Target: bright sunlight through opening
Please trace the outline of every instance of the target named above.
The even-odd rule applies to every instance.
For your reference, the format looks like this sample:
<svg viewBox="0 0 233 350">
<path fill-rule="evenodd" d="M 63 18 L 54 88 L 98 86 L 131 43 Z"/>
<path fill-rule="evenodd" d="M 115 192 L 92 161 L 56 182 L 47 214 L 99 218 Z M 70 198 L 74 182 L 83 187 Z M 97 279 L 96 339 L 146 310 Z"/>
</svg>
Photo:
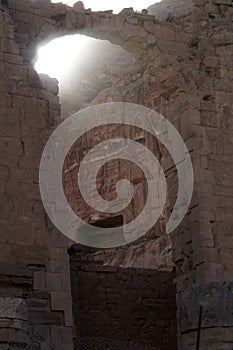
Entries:
<svg viewBox="0 0 233 350">
<path fill-rule="evenodd" d="M 52 77 L 55 77 L 59 80 L 69 73 L 73 66 L 78 63 L 79 56 L 87 54 L 87 47 L 92 41 L 97 40 L 81 35 L 72 35 L 70 36 L 66 36 L 53 40 L 49 43 L 38 50 L 38 59 L 35 65 L 35 68 L 38 73 L 46 74 Z"/>
<path fill-rule="evenodd" d="M 82 35 L 70 35 L 52 41 L 38 50 L 38 59 L 35 65 L 36 72 L 49 75 L 50 77 L 54 77 L 60 80 L 71 71 L 75 63 L 77 66 L 80 56 L 88 55 L 88 45 L 91 45 L 91 41 L 96 40 Z M 133 7 L 135 11 L 139 11 L 159 1 L 153 0 L 113 0 L 83 0 L 85 8 L 92 8 L 92 10 L 107 10 L 111 9 L 116 13 L 120 12 L 124 8 L 129 7 Z M 77 0 L 64 0 L 63 2 L 72 6 Z M 53 0 L 54 3 L 61 2 L 60 0 Z"/>
</svg>

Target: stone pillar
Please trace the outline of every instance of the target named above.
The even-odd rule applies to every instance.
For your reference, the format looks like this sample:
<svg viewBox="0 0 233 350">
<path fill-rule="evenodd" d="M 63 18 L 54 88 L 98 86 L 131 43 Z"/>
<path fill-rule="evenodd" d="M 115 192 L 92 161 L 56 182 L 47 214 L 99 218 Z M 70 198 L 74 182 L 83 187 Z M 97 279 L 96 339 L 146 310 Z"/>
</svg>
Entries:
<svg viewBox="0 0 233 350">
<path fill-rule="evenodd" d="M 177 281 L 177 292 L 179 331 L 179 350 L 195 349 L 197 336 L 198 319 L 200 304 L 203 308 L 200 349 L 218 350 L 223 349 L 232 349 L 233 336 L 232 299 L 233 272 L 232 256 L 233 250 L 232 227 L 233 223 L 232 214 L 233 203 L 232 198 L 232 190 L 233 186 L 232 173 L 233 146 L 232 141 L 233 120 L 232 67 L 232 23 L 230 19 L 233 12 L 232 2 L 223 0 L 203 1 L 195 0 L 192 12 L 193 39 L 196 37 L 196 47 L 192 70 L 185 73 L 187 78 L 192 76 L 193 87 L 189 118 L 192 118 L 195 106 L 197 118 L 195 124 L 188 126 L 193 138 L 187 142 L 192 153 L 195 175 L 195 184 L 190 225 L 179 232 L 175 241 L 176 250 L 175 254 L 178 276 Z M 187 256 L 192 257 L 187 262 Z M 186 260 L 187 264 L 182 263 Z"/>
</svg>

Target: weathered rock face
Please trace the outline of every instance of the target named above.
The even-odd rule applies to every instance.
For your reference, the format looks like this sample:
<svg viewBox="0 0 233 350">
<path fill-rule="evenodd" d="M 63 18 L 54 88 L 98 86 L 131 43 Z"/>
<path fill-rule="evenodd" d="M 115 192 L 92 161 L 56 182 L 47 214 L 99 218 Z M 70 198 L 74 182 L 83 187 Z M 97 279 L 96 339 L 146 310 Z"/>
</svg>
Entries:
<svg viewBox="0 0 233 350">
<path fill-rule="evenodd" d="M 38 185 L 38 172 L 41 153 L 52 128 L 60 121 L 57 80 L 42 76 L 38 77 L 32 65 L 24 56 L 29 36 L 33 33 L 27 35 L 20 30 L 31 18 L 26 9 L 32 7 L 32 2 L 19 2 L 21 11 L 12 10 L 18 17 L 18 21 L 12 19 L 5 1 L 0 2 L 0 74 L 1 78 L 0 89 L 0 132 L 1 136 L 0 176 L 1 180 L 0 191 L 1 195 L 0 208 L 0 315 L 0 347 L 5 350 L 9 345 L 25 348 L 27 344 L 44 346 L 48 344 L 57 348 L 63 343 L 63 348 L 72 348 L 72 315 L 68 258 L 65 251 L 69 244 L 68 240 L 61 236 L 51 225 L 48 221 L 42 206 Z"/>
<path fill-rule="evenodd" d="M 0 335 L 1 343 L 9 343 L 13 346 L 18 344 L 22 344 L 26 347 L 29 342 L 28 325 L 28 306 L 26 300 L 22 298 L 12 297 L 0 297 Z"/>
<path fill-rule="evenodd" d="M 159 95 L 158 86 L 154 77 L 150 75 L 132 55 L 120 47 L 104 41 L 89 41 L 86 46 L 83 57 L 79 57 L 77 66 L 73 68 L 71 72 L 60 80 L 60 97 L 63 119 L 82 108 L 91 105 L 108 102 L 128 102 L 140 104 L 157 110 L 165 114 L 167 110 L 167 102 Z M 77 142 L 71 149 L 64 165 L 65 191 L 69 203 L 78 216 L 89 223 L 100 222 L 107 216 L 89 207 L 83 199 L 78 187 L 78 169 L 83 158 L 90 149 L 100 141 L 118 137 L 128 137 L 142 143 L 155 154 L 158 159 L 162 154 L 162 147 L 153 136 L 140 129 L 115 125 L 111 127 L 102 127 L 88 133 Z M 176 196 L 171 194 L 171 190 L 175 193 L 177 189 L 173 182 L 170 186 L 166 208 L 159 223 L 148 232 L 145 240 L 150 240 L 150 244 L 137 245 L 131 249 L 126 248 L 101 253 L 105 255 L 105 264 L 112 264 L 120 266 L 169 270 L 173 270 L 171 242 L 169 235 L 164 235 L 166 222 L 174 204 L 170 198 Z M 141 212 L 145 205 L 147 197 L 147 187 L 145 179 L 139 168 L 126 161 L 112 161 L 101 169 L 97 182 L 98 189 L 106 200 L 112 200 L 115 196 L 115 184 L 122 178 L 126 176 L 134 185 L 135 190 L 134 199 L 129 208 L 118 214 L 123 216 L 124 224 L 129 222 Z M 93 170 L 99 165 L 93 161 L 92 168 Z M 78 46 L 78 36 L 74 41 Z M 97 161 L 101 154 L 97 153 Z M 168 155 L 163 152 L 164 158 Z"/>
<path fill-rule="evenodd" d="M 31 333 L 40 335 L 42 345 L 45 338 L 57 348 L 71 348 L 71 325 L 69 271 L 68 260 L 63 248 L 70 243 L 60 236 L 48 221 L 41 204 L 38 186 L 38 168 L 43 147 L 50 133 L 60 120 L 57 93 L 57 82 L 45 77 L 38 77 L 32 65 L 37 45 L 55 37 L 71 33 L 81 33 L 118 44 L 132 54 L 146 71 L 145 75 L 150 82 L 156 81 L 157 96 L 149 95 L 146 105 L 156 109 L 166 107 L 164 115 L 173 123 L 184 139 L 192 155 L 195 175 L 195 188 L 190 210 L 180 227 L 173 234 L 173 260 L 176 267 L 180 349 L 194 349 L 196 334 L 197 308 L 204 300 L 203 313 L 214 312 L 214 322 L 205 323 L 201 345 L 203 349 L 232 349 L 232 326 L 230 318 L 227 324 L 217 310 L 212 311 L 205 301 L 213 288 L 212 283 L 219 282 L 214 299 L 218 304 L 226 290 L 226 282 L 232 282 L 232 252 L 233 248 L 232 233 L 232 154 L 233 102 L 232 89 L 232 30 L 233 2 L 224 0 L 193 0 L 191 12 L 185 10 L 185 16 L 178 14 L 156 21 L 154 17 L 135 13 L 129 8 L 117 15 L 72 9 L 62 4 L 52 4 L 47 0 L 31 1 L 11 0 L 0 2 L 1 28 L 0 58 L 1 83 L 0 87 L 1 99 L 1 140 L 1 234 L 1 253 L 0 278 L 4 287 L 0 290 L 3 297 L 26 298 L 28 305 L 28 321 Z M 174 165 L 163 149 L 161 161 L 171 187 L 171 204 L 176 194 L 174 189 L 175 177 Z M 201 300 L 194 297 L 201 294 Z M 182 322 L 188 316 L 187 324 Z"/>
<path fill-rule="evenodd" d="M 175 0 L 177 1 L 169 0 L 164 0 L 150 6 L 148 9 L 148 13 L 155 16 L 155 18 L 161 22 L 168 21 L 172 21 L 176 18 L 186 18 L 189 16 L 191 16 L 192 10 L 193 5 L 192 0 Z"/>
</svg>

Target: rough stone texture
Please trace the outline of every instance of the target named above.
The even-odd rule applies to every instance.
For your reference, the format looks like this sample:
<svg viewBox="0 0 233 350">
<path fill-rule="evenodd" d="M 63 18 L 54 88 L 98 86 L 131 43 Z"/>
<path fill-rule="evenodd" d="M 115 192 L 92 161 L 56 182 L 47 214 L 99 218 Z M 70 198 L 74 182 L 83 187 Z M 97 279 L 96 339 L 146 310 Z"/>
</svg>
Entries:
<svg viewBox="0 0 233 350">
<path fill-rule="evenodd" d="M 57 95 L 57 82 L 44 76 L 38 77 L 33 68 L 36 46 L 56 37 L 71 33 L 80 33 L 106 40 L 121 46 L 133 55 L 147 71 L 151 81 L 156 81 L 157 95 L 146 105 L 156 109 L 161 109 L 161 97 L 166 109 L 165 116 L 173 123 L 184 139 L 192 155 L 195 174 L 195 189 L 190 209 L 182 224 L 173 235 L 173 258 L 177 273 L 177 301 L 181 300 L 194 284 L 206 284 L 211 289 L 209 282 L 232 282 L 232 252 L 233 248 L 232 231 L 232 126 L 232 47 L 233 41 L 232 2 L 224 0 L 193 0 L 191 12 L 185 10 L 185 16 L 173 15 L 168 19 L 155 20 L 154 16 L 134 13 L 132 9 L 125 9 L 118 15 L 113 15 L 111 11 L 94 13 L 89 10 L 76 10 L 62 4 L 52 4 L 46 0 L 32 1 L 10 0 L 0 2 L 0 14 L 1 20 L 0 63 L 1 83 L 0 87 L 1 115 L 1 155 L 1 202 L 1 255 L 0 266 L 1 296 L 22 297 L 27 299 L 29 310 L 28 321 L 34 334 L 43 333 L 56 348 L 70 349 L 71 344 L 65 335 L 62 341 L 58 340 L 54 327 L 58 327 L 61 334 L 69 333 L 71 325 L 69 271 L 68 260 L 63 248 L 70 243 L 55 231 L 47 219 L 41 204 L 38 187 L 38 166 L 43 147 L 52 129 L 59 121 L 59 105 Z M 232 349 L 232 335 L 230 327 L 225 328 L 220 318 L 217 328 L 204 328 L 201 349 L 206 349 L 211 345 L 211 349 Z M 181 349 L 195 349 L 196 330 L 179 328 L 179 343 Z M 163 149 L 161 163 L 167 172 L 168 186 L 174 188 L 175 178 L 174 166 Z M 171 202 L 177 193 L 173 188 Z M 178 302 L 178 315 L 181 315 L 180 306 Z"/>
<path fill-rule="evenodd" d="M 73 250 L 71 256 L 71 274 L 74 316 L 76 321 L 76 332 L 77 339 L 82 339 L 82 342 L 86 341 L 86 347 L 90 338 L 95 339 L 94 348 L 99 344 L 102 338 L 105 338 L 105 345 L 110 340 L 129 345 L 121 348 L 133 349 L 133 344 L 135 349 L 164 349 L 169 350 L 176 349 L 176 292 L 173 282 L 174 276 L 174 272 L 159 272 L 155 270 L 112 267 L 103 266 L 103 262 L 95 263 L 87 256 L 78 253 Z"/>
<path fill-rule="evenodd" d="M 199 306 L 202 305 L 204 309 L 203 312 L 202 324 L 203 328 L 216 327 L 229 327 L 233 328 L 233 283 L 231 282 L 221 283 L 223 282 L 213 282 L 206 284 L 201 284 L 193 287 L 188 290 L 182 295 L 182 299 L 180 301 L 180 313 L 181 325 L 180 323 L 181 330 L 185 331 L 187 328 L 191 330 L 196 328 L 198 322 L 199 310 Z M 192 312 L 195 310 L 196 308 L 196 312 Z"/>
<path fill-rule="evenodd" d="M 189 289 L 183 294 L 178 302 L 180 306 L 179 316 L 180 322 L 180 330 L 186 333 L 189 329 L 189 334 L 184 335 L 180 345 L 182 349 L 187 347 L 187 345 L 195 347 L 195 334 L 198 322 L 200 306 L 201 304 L 203 308 L 202 323 L 201 342 L 206 348 L 215 349 L 232 349 L 233 335 L 233 282 L 228 282 L 224 283 L 220 282 L 212 282 L 205 284 L 200 284 Z"/>
<path fill-rule="evenodd" d="M 175 19 L 173 18 L 180 18 L 184 17 L 184 18 L 191 15 L 192 7 L 192 0 L 176 0 L 178 1 L 170 0 L 164 0 L 162 1 L 148 7 L 148 14 L 156 16 L 154 17 L 161 22 L 166 21 L 171 21 Z"/>
<path fill-rule="evenodd" d="M 118 250 L 113 251 L 109 250 L 104 252 L 104 265 L 139 268 L 159 270 L 160 271 L 172 271 L 174 268 L 174 264 L 172 260 L 172 238 L 163 235 L 155 239 L 151 239 L 147 236 L 143 238 L 143 242 L 137 244 L 133 244 L 127 248 L 122 248 Z M 96 254 L 96 260 L 98 261 L 102 254 Z"/>
<path fill-rule="evenodd" d="M 10 342 L 15 343 L 19 343 L 27 345 L 29 340 L 28 325 L 27 320 L 28 322 L 28 308 L 26 300 L 22 298 L 10 297 L 0 297 L 0 334 L 1 344 L 4 343 L 6 344 Z"/>
<path fill-rule="evenodd" d="M 70 242 L 54 229 L 48 221 L 41 202 L 38 184 L 38 172 L 41 153 L 47 139 L 55 125 L 60 121 L 59 112 L 59 103 L 57 95 L 57 81 L 44 76 L 38 77 L 32 65 L 27 58 L 27 51 L 28 35 L 21 29 L 31 20 L 26 9 L 32 7 L 32 2 L 17 2 L 10 4 L 15 7 L 12 11 L 18 19 L 13 20 L 6 2 L 1 1 L 0 10 L 0 74 L 1 78 L 0 89 L 1 140 L 0 173 L 1 182 L 0 227 L 1 236 L 0 241 L 0 299 L 5 305 L 0 307 L 1 317 L 0 344 L 8 342 L 15 342 L 19 344 L 34 343 L 33 339 L 43 347 L 44 343 L 49 344 L 61 349 L 72 348 L 72 337 L 64 339 L 58 343 L 52 336 L 52 326 L 60 327 L 61 331 L 68 332 L 72 331 L 71 301 L 69 275 L 69 263 L 65 251 Z M 18 314 L 19 309 L 15 303 L 23 304 L 27 302 L 28 314 L 27 320 Z M 67 303 L 56 307 L 57 296 L 54 291 L 62 291 Z M 51 302 L 56 306 L 51 311 Z M 15 307 L 16 314 L 12 313 Z"/>
<path fill-rule="evenodd" d="M 105 41 L 101 42 L 91 41 L 86 44 L 84 57 L 78 60 L 79 64 L 67 75 L 60 79 L 60 95 L 62 107 L 62 114 L 64 118 L 76 111 L 87 106 L 112 101 L 116 102 L 120 101 L 137 103 L 155 108 L 162 113 L 166 113 L 166 101 L 159 95 L 157 83 L 133 56 L 120 47 Z M 69 203 L 78 216 L 87 221 L 92 223 L 103 220 L 105 216 L 89 207 L 82 198 L 81 194 L 77 185 L 77 176 L 80 163 L 88 150 L 101 140 L 117 137 L 128 137 L 144 144 L 160 159 L 162 146 L 152 136 L 140 129 L 116 126 L 112 127 L 102 127 L 88 133 L 77 142 L 71 149 L 64 165 L 65 191 Z M 169 194 L 166 207 L 157 225 L 148 232 L 146 239 L 150 239 L 150 243 L 140 244 L 128 249 L 128 247 L 114 251 L 102 252 L 105 256 L 105 264 L 136 267 L 151 268 L 165 270 L 171 270 L 173 266 L 171 252 L 171 237 L 167 235 L 161 235 L 165 230 L 165 223 L 173 206 L 176 189 L 174 182 L 170 183 Z M 109 163 L 100 170 L 97 187 L 105 199 L 110 200 L 115 197 L 115 185 L 119 179 L 125 176 L 134 184 L 135 190 L 134 200 L 131 204 L 122 214 L 124 223 L 131 221 L 144 207 L 147 195 L 145 180 L 140 169 L 125 161 L 115 161 Z M 95 66 L 91 59 L 87 59 L 87 52 L 92 58 L 95 54 Z M 78 36 L 73 41 L 78 43 Z M 93 170 L 97 165 L 93 162 Z M 99 158 L 100 152 L 96 157 Z"/>
</svg>

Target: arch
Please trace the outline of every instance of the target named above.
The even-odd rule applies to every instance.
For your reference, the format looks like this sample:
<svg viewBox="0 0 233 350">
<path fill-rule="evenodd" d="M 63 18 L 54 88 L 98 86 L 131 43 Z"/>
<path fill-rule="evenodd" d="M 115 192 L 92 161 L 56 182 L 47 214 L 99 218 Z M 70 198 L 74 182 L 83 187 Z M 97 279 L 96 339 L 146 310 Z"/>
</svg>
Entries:
<svg viewBox="0 0 233 350">
<path fill-rule="evenodd" d="M 93 12 L 89 9 L 81 10 L 77 10 L 62 3 L 54 4 L 37 1 L 32 7 L 30 4 L 24 3 L 25 10 L 30 14 L 31 20 L 19 25 L 20 32 L 24 34 L 28 39 L 26 43 L 27 48 L 24 55 L 30 62 L 34 59 L 32 55 L 38 45 L 43 45 L 54 39 L 65 35 L 80 34 L 95 38 L 109 41 L 120 46 L 130 52 L 133 56 L 139 60 L 141 64 L 149 70 L 151 74 L 156 75 L 156 80 L 161 85 L 161 91 L 165 90 L 168 95 L 178 88 L 184 89 L 184 84 L 182 79 L 176 77 L 180 70 L 179 61 L 181 55 L 183 60 L 188 59 L 190 50 L 188 48 L 190 34 L 186 33 L 179 34 L 175 29 L 175 26 L 169 22 L 160 22 L 152 15 L 146 15 L 134 12 L 132 8 L 124 9 L 118 14 L 113 14 L 112 11 Z M 10 1 L 9 8 L 13 19 L 17 20 L 22 10 L 22 3 L 18 0 Z"/>
</svg>

